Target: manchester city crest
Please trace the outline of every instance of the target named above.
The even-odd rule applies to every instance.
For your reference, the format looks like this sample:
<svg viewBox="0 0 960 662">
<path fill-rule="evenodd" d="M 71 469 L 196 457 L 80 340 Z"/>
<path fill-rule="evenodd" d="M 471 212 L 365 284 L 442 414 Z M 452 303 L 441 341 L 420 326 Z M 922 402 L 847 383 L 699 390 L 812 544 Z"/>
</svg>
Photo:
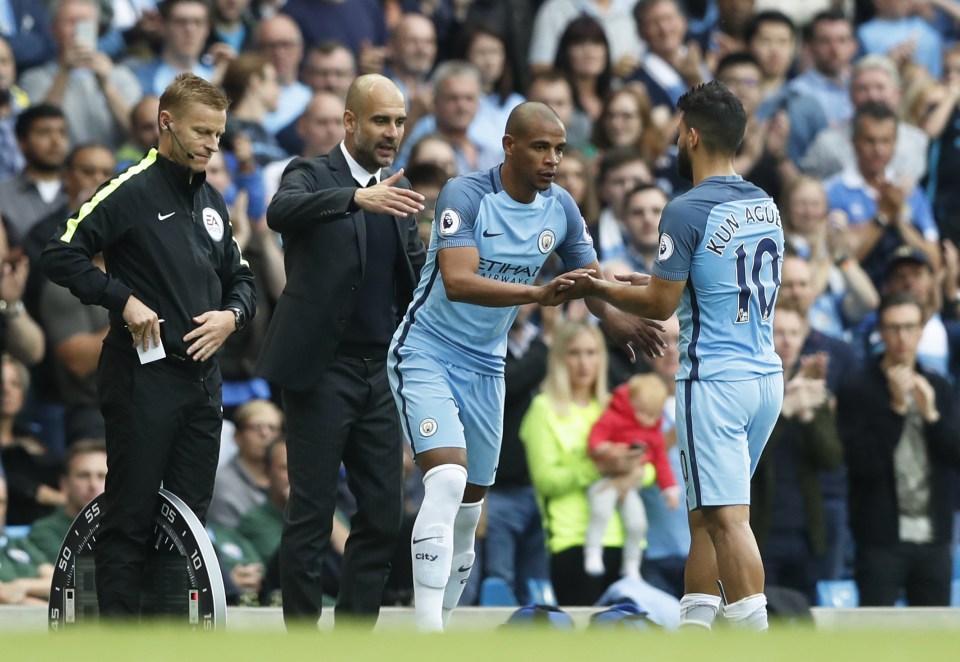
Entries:
<svg viewBox="0 0 960 662">
<path fill-rule="evenodd" d="M 430 437 L 434 435 L 438 429 L 438 425 L 435 419 L 431 418 L 427 418 L 422 420 L 419 426 L 420 434 L 424 437 Z"/>
<path fill-rule="evenodd" d="M 556 240 L 555 233 L 551 230 L 543 230 L 538 237 L 538 249 L 543 254 L 549 253 L 554 249 Z"/>
</svg>

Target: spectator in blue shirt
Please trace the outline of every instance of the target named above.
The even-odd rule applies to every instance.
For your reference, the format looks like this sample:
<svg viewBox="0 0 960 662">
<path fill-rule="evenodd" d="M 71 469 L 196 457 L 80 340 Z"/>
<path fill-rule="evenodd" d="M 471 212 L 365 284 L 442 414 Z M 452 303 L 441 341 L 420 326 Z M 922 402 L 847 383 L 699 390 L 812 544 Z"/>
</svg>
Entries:
<svg viewBox="0 0 960 662">
<path fill-rule="evenodd" d="M 0 0 L 0 37 L 5 38 L 13 52 L 18 68 L 22 70 L 51 61 L 55 55 L 55 47 L 50 29 L 49 17 L 44 3 L 39 0 Z"/>
<path fill-rule="evenodd" d="M 849 97 L 848 88 L 851 75 L 851 64 L 857 53 L 858 47 L 850 20 L 841 10 L 831 10 L 817 14 L 804 29 L 804 45 L 813 65 L 790 82 L 788 89 L 813 97 L 821 103 L 831 125 L 840 125 L 853 115 L 853 106 Z"/>
<path fill-rule="evenodd" d="M 887 262 L 897 247 L 904 243 L 924 252 L 932 265 L 939 265 L 939 234 L 929 202 L 918 186 L 895 171 L 893 161 L 897 132 L 897 117 L 892 109 L 882 103 L 868 102 L 858 108 L 853 123 L 853 143 L 858 166 L 846 170 L 825 182 L 830 208 L 843 210 L 849 218 L 850 229 L 855 238 L 856 256 L 879 289 L 882 282 Z"/>
<path fill-rule="evenodd" d="M 25 162 L 17 142 L 15 131 L 16 117 L 30 104 L 26 94 L 14 84 L 16 77 L 16 64 L 13 52 L 8 41 L 0 36 L 0 181 L 12 178 L 24 168 Z"/>
<path fill-rule="evenodd" d="M 213 65 L 200 61 L 210 32 L 210 8 L 201 0 L 166 0 L 158 5 L 163 26 L 164 42 L 160 53 L 156 58 L 133 68 L 144 94 L 160 95 L 179 73 L 191 72 L 211 82 L 219 83 L 219 79 L 215 79 L 215 71 Z"/>
<path fill-rule="evenodd" d="M 872 0 L 876 12 L 874 18 L 860 25 L 857 32 L 863 51 L 868 54 L 881 54 L 890 56 L 901 65 L 909 61 L 922 66 L 935 78 L 940 78 L 942 73 L 943 41 L 939 32 L 923 17 L 915 15 L 914 3 L 901 0 Z"/>
</svg>

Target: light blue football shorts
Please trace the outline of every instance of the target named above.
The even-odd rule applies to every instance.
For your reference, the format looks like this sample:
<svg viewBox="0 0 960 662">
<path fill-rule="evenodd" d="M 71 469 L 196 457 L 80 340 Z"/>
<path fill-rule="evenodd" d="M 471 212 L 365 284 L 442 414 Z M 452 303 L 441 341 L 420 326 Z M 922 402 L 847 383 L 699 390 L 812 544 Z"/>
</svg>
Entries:
<svg viewBox="0 0 960 662">
<path fill-rule="evenodd" d="M 415 455 L 428 450 L 447 447 L 465 448 L 467 453 L 468 482 L 480 486 L 491 486 L 495 479 L 502 439 L 505 389 L 503 376 L 477 373 L 430 356 L 426 351 L 404 345 L 397 348 L 392 346 L 388 356 L 388 372 L 391 389 L 399 412 L 405 436 Z"/>
<path fill-rule="evenodd" d="M 740 381 L 696 380 L 678 380 L 676 394 L 676 430 L 688 508 L 693 511 L 703 506 L 750 505 L 750 481 L 763 450 L 779 416 L 783 397 L 783 373 L 774 373 L 749 380 Z"/>
</svg>

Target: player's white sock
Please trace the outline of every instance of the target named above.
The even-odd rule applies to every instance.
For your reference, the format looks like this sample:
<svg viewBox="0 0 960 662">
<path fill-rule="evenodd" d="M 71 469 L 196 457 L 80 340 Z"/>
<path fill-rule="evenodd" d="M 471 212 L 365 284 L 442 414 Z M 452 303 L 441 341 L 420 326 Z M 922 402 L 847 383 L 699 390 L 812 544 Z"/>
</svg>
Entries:
<svg viewBox="0 0 960 662">
<path fill-rule="evenodd" d="M 680 627 L 700 628 L 708 630 L 712 629 L 712 625 L 721 606 L 721 598 L 710 594 L 688 593 L 683 596 L 680 602 Z"/>
<path fill-rule="evenodd" d="M 450 575 L 444 593 L 442 618 L 445 631 L 453 611 L 459 602 L 474 565 L 475 553 L 474 549 L 476 529 L 480 519 L 483 500 L 475 503 L 461 503 L 455 521 L 453 539 L 453 558 Z"/>
<path fill-rule="evenodd" d="M 723 616 L 732 626 L 761 632 L 768 630 L 767 601 L 765 594 L 759 593 L 744 598 L 736 602 L 723 606 Z"/>
<path fill-rule="evenodd" d="M 459 465 L 445 464 L 432 469 L 423 476 L 424 498 L 413 528 L 411 547 L 416 619 L 420 631 L 439 632 L 443 630 L 442 611 L 444 592 L 450 574 L 453 556 L 454 538 L 453 534 L 454 524 L 467 481 L 467 470 Z"/>
</svg>

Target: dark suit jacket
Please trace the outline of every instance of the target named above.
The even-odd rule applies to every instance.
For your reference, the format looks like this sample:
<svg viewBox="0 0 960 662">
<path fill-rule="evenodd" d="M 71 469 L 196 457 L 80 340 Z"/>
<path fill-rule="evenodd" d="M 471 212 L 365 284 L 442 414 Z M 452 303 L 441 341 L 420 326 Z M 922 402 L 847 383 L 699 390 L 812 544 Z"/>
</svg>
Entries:
<svg viewBox="0 0 960 662">
<path fill-rule="evenodd" d="M 851 530 L 857 543 L 863 545 L 889 545 L 899 541 L 899 514 L 893 453 L 903 432 L 904 418 L 890 409 L 890 395 L 886 377 L 879 366 L 879 357 L 846 379 L 837 395 L 837 418 L 840 435 L 844 444 L 849 481 L 849 509 Z M 949 493 L 950 468 L 960 468 L 960 418 L 951 386 L 941 377 L 919 366 L 916 370 L 927 379 L 934 389 L 940 417 L 937 423 L 923 425 L 929 460 L 930 514 L 933 524 L 935 543 L 947 543 L 951 535 L 953 505 Z"/>
<path fill-rule="evenodd" d="M 295 158 L 285 170 L 278 190 L 267 210 L 267 224 L 283 236 L 287 282 L 273 315 L 259 358 L 258 373 L 287 390 L 305 390 L 314 385 L 334 357 L 347 323 L 356 306 L 364 304 L 356 299 L 367 268 L 377 268 L 366 263 L 366 226 L 364 213 L 352 201 L 357 187 L 341 149 L 338 145 L 327 155 L 311 159 Z M 425 251 L 418 234 L 415 216 L 396 219 L 395 225 L 402 253 L 397 259 L 396 280 L 396 300 L 399 323 L 410 301 L 425 259 Z M 399 185 L 409 189 L 409 183 L 404 178 Z"/>
</svg>

